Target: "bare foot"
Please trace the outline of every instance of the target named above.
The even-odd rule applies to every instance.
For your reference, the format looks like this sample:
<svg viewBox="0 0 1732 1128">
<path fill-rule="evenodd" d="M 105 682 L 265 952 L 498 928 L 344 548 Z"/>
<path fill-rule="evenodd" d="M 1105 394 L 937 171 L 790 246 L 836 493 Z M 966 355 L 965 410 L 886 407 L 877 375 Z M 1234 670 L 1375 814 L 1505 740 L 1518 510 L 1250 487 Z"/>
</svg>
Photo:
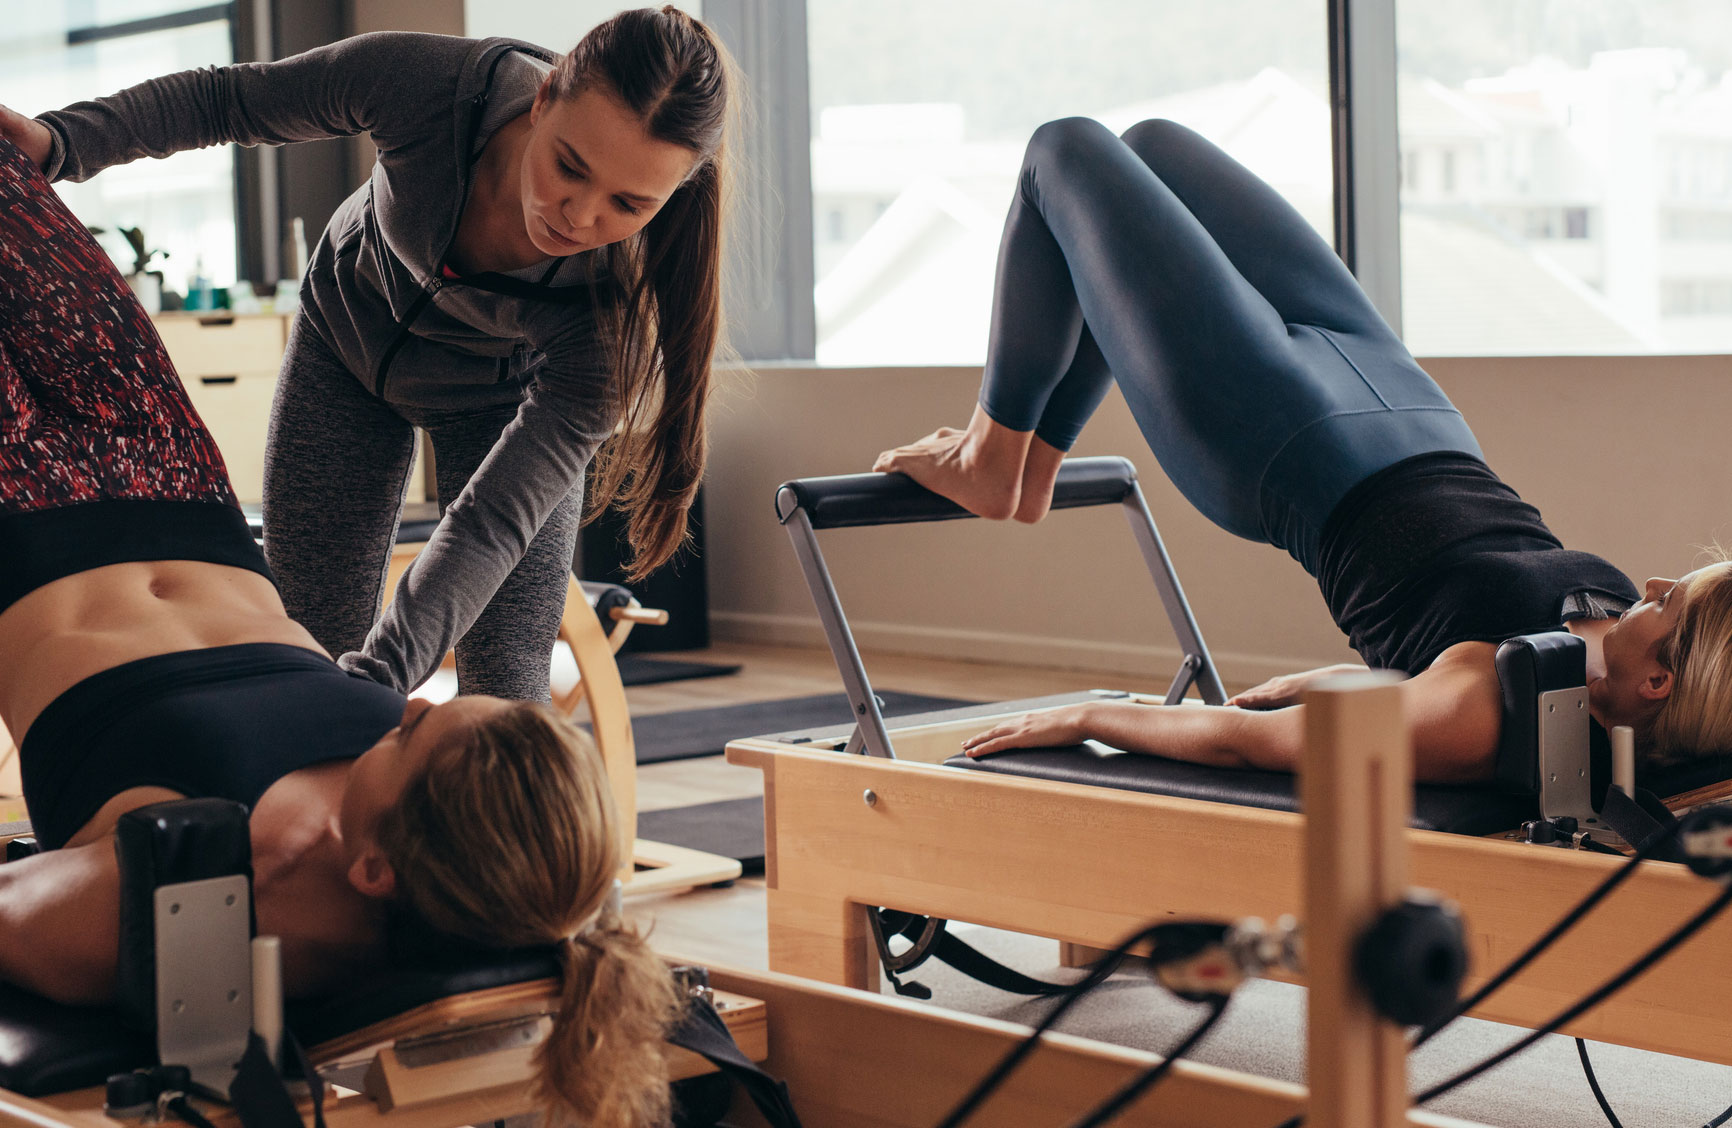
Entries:
<svg viewBox="0 0 1732 1128">
<path fill-rule="evenodd" d="M 990 419 L 978 405 L 966 431 L 943 427 L 916 442 L 881 453 L 873 464 L 875 471 L 904 473 L 923 486 L 951 500 L 979 516 L 1001 521 L 1017 513 L 1025 460 L 1032 433 L 1011 431 Z"/>
<path fill-rule="evenodd" d="M 1022 473 L 1019 502 L 1013 515 L 1018 522 L 1032 524 L 1041 520 L 1049 511 L 1057 475 L 1066 454 L 1035 436 L 1030 445 Z"/>
</svg>

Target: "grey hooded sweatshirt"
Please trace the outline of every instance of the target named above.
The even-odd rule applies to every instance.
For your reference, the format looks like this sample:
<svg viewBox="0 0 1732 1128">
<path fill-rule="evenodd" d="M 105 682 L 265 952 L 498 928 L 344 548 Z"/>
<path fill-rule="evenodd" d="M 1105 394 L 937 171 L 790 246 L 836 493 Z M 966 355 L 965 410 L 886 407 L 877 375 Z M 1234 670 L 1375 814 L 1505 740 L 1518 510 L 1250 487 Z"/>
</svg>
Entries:
<svg viewBox="0 0 1732 1128">
<path fill-rule="evenodd" d="M 474 160 L 496 128 L 527 110 L 556 56 L 525 42 L 386 32 L 363 35 L 276 62 L 243 64 L 177 73 L 38 117 L 53 133 L 48 178 L 81 181 L 112 165 L 225 142 L 277 144 L 370 132 L 379 154 L 369 179 L 337 210 L 313 253 L 302 295 L 302 316 L 372 393 L 390 403 L 449 409 L 519 403 L 517 413 L 410 568 L 361 651 L 341 656 L 342 666 L 405 692 L 427 678 L 480 614 L 557 504 L 581 484 L 585 467 L 615 424 L 609 363 L 596 331 L 595 302 L 609 300 L 606 249 L 541 263 L 521 272 L 445 278 L 441 269 L 467 197 Z"/>
</svg>

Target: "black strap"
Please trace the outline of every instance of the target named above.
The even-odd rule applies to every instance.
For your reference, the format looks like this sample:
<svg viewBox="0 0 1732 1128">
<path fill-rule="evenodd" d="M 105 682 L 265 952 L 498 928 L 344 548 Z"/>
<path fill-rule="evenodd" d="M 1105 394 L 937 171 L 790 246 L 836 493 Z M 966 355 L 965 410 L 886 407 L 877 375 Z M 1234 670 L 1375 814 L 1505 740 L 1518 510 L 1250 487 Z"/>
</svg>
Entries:
<svg viewBox="0 0 1732 1128">
<path fill-rule="evenodd" d="M 802 1128 L 785 1083 L 772 1077 L 745 1056 L 736 1043 L 720 1015 L 707 999 L 693 998 L 681 1022 L 667 1037 L 670 1043 L 698 1054 L 718 1067 L 720 1071 L 741 1085 L 771 1128 Z"/>
<path fill-rule="evenodd" d="M 243 1128 L 304 1128 L 293 1098 L 289 1094 L 282 1078 L 269 1056 L 264 1040 L 255 1032 L 249 1035 L 247 1048 L 239 1062 L 236 1074 L 230 1086 L 229 1097 Z"/>
<path fill-rule="evenodd" d="M 243 1128 L 305 1128 L 283 1075 L 272 1061 L 262 1038 L 255 1032 L 249 1034 L 248 1045 L 237 1066 L 237 1073 L 230 1086 L 229 1097 Z M 315 1128 L 326 1128 L 324 1113 L 324 1085 L 298 1040 L 285 1028 L 284 1035 L 284 1050 L 308 1085 L 313 1100 L 313 1121 Z"/>
<path fill-rule="evenodd" d="M 1030 977 L 997 961 L 948 932 L 948 921 L 936 920 L 936 929 L 930 929 L 934 919 L 895 910 L 873 909 L 871 921 L 875 930 L 881 930 L 884 937 L 902 936 L 916 943 L 916 948 L 898 959 L 893 969 L 886 960 L 886 973 L 898 994 L 925 999 L 932 997 L 930 989 L 919 983 L 902 983 L 895 972 L 908 972 L 933 957 L 976 980 L 1003 991 L 1039 997 L 1051 997 L 1072 991 L 1074 984 L 1055 983 Z"/>
<path fill-rule="evenodd" d="M 1618 788 L 1610 788 L 1600 811 L 1600 818 L 1631 846 L 1640 850 L 1668 835 L 1673 835 L 1677 820 L 1658 798 L 1644 789 L 1638 788 L 1633 799 Z M 1651 855 L 1659 860 L 1684 861 L 1682 846 L 1674 835 L 1672 840 Z"/>
</svg>

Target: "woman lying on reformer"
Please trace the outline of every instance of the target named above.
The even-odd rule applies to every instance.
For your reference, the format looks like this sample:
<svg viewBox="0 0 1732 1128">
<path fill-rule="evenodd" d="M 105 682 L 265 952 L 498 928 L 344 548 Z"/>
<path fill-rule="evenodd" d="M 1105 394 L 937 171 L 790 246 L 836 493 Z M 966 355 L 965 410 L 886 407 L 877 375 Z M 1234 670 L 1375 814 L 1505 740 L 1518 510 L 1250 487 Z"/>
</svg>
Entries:
<svg viewBox="0 0 1732 1128">
<path fill-rule="evenodd" d="M 947 428 L 878 457 L 875 470 L 902 472 L 982 517 L 1036 522 L 1045 515 L 1060 462 L 1114 379 L 1167 475 L 1201 512 L 1231 533 L 1284 548 L 1317 579 L 1334 619 L 1369 666 L 1404 671 L 1419 780 L 1450 783 L 1491 779 L 1501 726 L 1495 645 L 1514 635 L 1565 628 L 1586 641 L 1591 715 L 1602 725 L 1632 725 L 1645 763 L 1663 765 L 1732 749 L 1732 567 L 1718 562 L 1676 580 L 1651 578 L 1641 592 L 1602 558 L 1564 549 L 1533 509 L 1490 471 L 1465 420 L 1409 354 L 1329 247 L 1276 192 L 1203 138 L 1169 121 L 1140 122 L 1119 138 L 1088 118 L 1045 124 L 1031 139 L 1001 245 L 990 342 L 979 403 L 966 430 Z M 1277 678 L 1234 698 L 1227 709 L 1154 709 L 1114 702 L 1088 703 L 1011 719 L 965 741 L 969 755 L 1097 740 L 1117 748 L 1214 765 L 1292 770 L 1303 738 L 1300 693 L 1323 670 Z"/>
<path fill-rule="evenodd" d="M 395 941 L 432 934 L 487 948 L 559 944 L 566 992 L 539 1065 L 543 1099 L 589 1125 L 660 1125 L 669 1100 L 661 1039 L 678 1006 L 668 972 L 636 932 L 604 910 L 623 856 L 600 756 L 579 731 L 545 706 L 473 696 L 433 706 L 344 671 L 288 616 L 236 502 L 217 448 L 188 402 L 150 322 L 102 251 L 19 150 L 0 140 L 0 697 L 0 718 L 19 742 L 26 803 L 44 853 L 0 866 L 0 980 L 66 1003 L 103 1003 L 114 996 L 120 877 L 111 832 L 125 811 L 183 795 L 227 797 L 249 805 L 257 929 L 281 937 L 286 988 L 291 997 L 334 992 L 383 967 Z"/>
</svg>

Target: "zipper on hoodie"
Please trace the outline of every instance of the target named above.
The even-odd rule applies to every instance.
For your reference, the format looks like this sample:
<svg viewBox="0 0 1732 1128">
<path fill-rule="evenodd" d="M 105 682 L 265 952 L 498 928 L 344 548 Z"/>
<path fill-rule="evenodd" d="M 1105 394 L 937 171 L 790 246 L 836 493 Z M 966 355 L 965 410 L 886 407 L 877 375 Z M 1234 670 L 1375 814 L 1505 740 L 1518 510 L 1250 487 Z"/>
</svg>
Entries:
<svg viewBox="0 0 1732 1128">
<path fill-rule="evenodd" d="M 407 342 L 412 326 L 445 283 L 442 270 L 457 236 L 454 228 L 446 246 L 438 257 L 434 275 L 400 320 L 397 334 L 380 359 L 374 379 L 373 390 L 376 397 L 383 399 L 391 363 Z M 508 47 L 502 49 L 490 64 L 480 92 L 472 97 L 470 126 L 462 157 L 465 162 L 473 161 L 473 152 L 480 129 L 483 112 L 497 71 L 506 56 L 518 48 Z M 462 220 L 459 212 L 458 223 Z"/>
<path fill-rule="evenodd" d="M 391 363 L 407 342 L 413 325 L 440 290 L 452 282 L 474 286 L 483 290 L 528 299 L 521 289 L 546 290 L 565 259 L 556 258 L 537 284 L 526 284 L 510 278 L 484 281 L 489 274 L 446 278 L 443 273 L 457 234 L 455 229 L 439 257 L 434 275 L 399 321 L 398 332 L 380 359 L 373 382 L 373 390 L 376 397 L 383 399 Z M 485 106 L 498 68 L 507 55 L 523 48 L 505 47 L 491 63 L 481 92 L 472 97 L 470 130 L 464 149 L 464 160 L 472 160 Z M 500 381 L 509 374 L 508 366 L 502 361 Z"/>
</svg>

